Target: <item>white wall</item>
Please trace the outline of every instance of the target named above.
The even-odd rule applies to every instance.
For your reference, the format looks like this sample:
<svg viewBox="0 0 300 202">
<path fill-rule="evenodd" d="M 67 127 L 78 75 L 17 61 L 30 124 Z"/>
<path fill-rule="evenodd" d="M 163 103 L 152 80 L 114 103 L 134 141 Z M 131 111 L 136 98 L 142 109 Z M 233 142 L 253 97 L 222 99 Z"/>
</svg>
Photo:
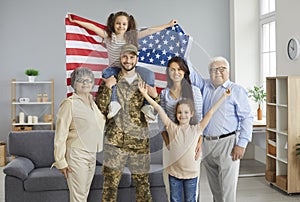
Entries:
<svg viewBox="0 0 300 202">
<path fill-rule="evenodd" d="M 260 58 L 259 25 L 259 0 L 230 0 L 230 31 L 231 69 L 231 79 L 240 85 L 247 89 L 252 88 L 254 84 L 259 86 L 260 82 L 260 78 L 259 76 L 260 70 L 260 63 L 259 56 Z M 257 104 L 253 100 L 249 99 L 252 109 L 254 115 L 256 118 L 256 114 Z"/>
<path fill-rule="evenodd" d="M 231 75 L 233 80 L 237 83 L 245 87 L 245 88 L 252 87 L 254 83 L 259 82 L 259 71 L 260 67 L 259 58 L 259 22 L 258 9 L 259 7 L 258 0 L 230 0 L 231 10 L 230 14 L 231 16 L 231 42 L 231 65 L 234 70 Z"/>
<path fill-rule="evenodd" d="M 300 0 L 276 0 L 276 44 L 277 52 L 276 56 L 277 60 L 277 75 L 300 75 L 300 61 L 299 57 L 295 62 L 290 60 L 287 55 L 287 46 L 288 40 L 292 37 L 297 37 L 300 41 L 300 11 L 299 13 L 300 5 Z"/>
<path fill-rule="evenodd" d="M 65 32 L 64 19 L 67 11 L 99 22 L 105 24 L 107 18 L 110 13 L 123 10 L 133 15 L 136 19 L 138 23 L 138 27 L 146 27 L 166 23 L 173 19 L 177 19 L 186 32 L 190 34 L 194 39 L 191 56 L 191 60 L 194 65 L 202 75 L 207 75 L 207 66 L 210 56 L 222 55 L 226 57 L 230 60 L 229 35 L 229 0 L 191 0 L 187 1 L 175 0 L 169 1 L 153 0 L 149 1 L 145 0 L 97 0 L 75 1 L 50 0 L 46 1 L 28 0 L 24 1 L 14 0 L 0 0 L 0 67 L 1 71 L 0 78 L 0 90 L 1 94 L 0 98 L 1 114 L 0 119 L 1 127 L 0 140 L 6 140 L 8 132 L 11 130 L 10 113 L 10 81 L 12 77 L 18 80 L 25 80 L 24 70 L 30 67 L 32 67 L 40 70 L 39 80 L 46 80 L 52 78 L 55 80 L 55 112 L 56 114 L 60 101 L 66 96 L 65 79 Z"/>
</svg>

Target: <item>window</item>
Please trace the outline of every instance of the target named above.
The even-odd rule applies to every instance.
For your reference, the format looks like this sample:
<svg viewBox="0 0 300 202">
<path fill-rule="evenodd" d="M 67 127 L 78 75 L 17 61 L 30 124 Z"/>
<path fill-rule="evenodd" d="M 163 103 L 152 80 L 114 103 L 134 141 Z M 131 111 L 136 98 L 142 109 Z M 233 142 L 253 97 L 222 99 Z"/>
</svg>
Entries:
<svg viewBox="0 0 300 202">
<path fill-rule="evenodd" d="M 266 15 L 264 14 L 270 13 L 275 11 L 275 0 L 261 0 L 261 15 Z"/>
<path fill-rule="evenodd" d="M 276 76 L 276 32 L 275 25 L 276 27 L 275 20 L 275 0 L 260 0 L 260 22 L 261 44 L 261 52 L 260 56 L 261 60 L 261 72 L 262 82 L 265 87 L 266 77 L 271 76 Z"/>
</svg>

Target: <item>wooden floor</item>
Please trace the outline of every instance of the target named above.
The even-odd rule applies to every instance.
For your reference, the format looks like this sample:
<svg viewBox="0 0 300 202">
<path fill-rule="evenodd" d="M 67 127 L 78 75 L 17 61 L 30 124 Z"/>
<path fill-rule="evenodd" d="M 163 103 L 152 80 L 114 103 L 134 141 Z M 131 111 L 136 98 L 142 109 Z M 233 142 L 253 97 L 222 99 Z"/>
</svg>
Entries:
<svg viewBox="0 0 300 202">
<path fill-rule="evenodd" d="M 250 160 L 242 160 L 241 164 L 240 175 L 238 183 L 237 200 L 239 202 L 300 202 L 300 194 L 288 195 L 281 191 L 269 185 L 262 174 L 265 168 L 263 164 L 256 161 Z M 210 191 L 204 167 L 201 171 L 200 187 L 201 185 L 200 192 L 200 196 L 201 202 L 212 202 L 212 195 Z M 4 180 L 3 167 L 0 167 L 0 188 L 1 186 L 0 195 L 0 201 L 4 201 Z M 258 177 L 252 177 L 257 173 Z"/>
</svg>

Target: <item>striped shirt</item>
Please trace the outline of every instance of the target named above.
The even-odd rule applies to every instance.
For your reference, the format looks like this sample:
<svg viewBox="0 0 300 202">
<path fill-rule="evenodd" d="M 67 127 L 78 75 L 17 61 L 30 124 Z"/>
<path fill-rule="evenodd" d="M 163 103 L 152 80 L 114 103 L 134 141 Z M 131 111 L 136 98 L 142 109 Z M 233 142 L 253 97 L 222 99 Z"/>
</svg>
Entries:
<svg viewBox="0 0 300 202">
<path fill-rule="evenodd" d="M 170 94 L 170 90 L 169 88 L 165 88 L 165 89 L 161 91 L 160 98 L 160 104 L 170 119 L 174 122 L 175 120 L 175 111 L 176 104 L 183 98 L 181 97 L 175 100 Z M 202 95 L 200 89 L 194 86 L 192 86 L 193 95 L 194 99 L 195 115 L 195 120 L 194 118 L 191 122 L 192 125 L 199 123 L 202 118 Z M 161 120 L 160 122 L 159 120 L 159 127 L 161 131 L 164 130 L 165 130 L 163 125 Z"/>
<path fill-rule="evenodd" d="M 112 37 L 110 38 L 107 37 L 107 34 L 105 34 L 105 38 L 104 38 L 106 45 L 106 46 L 108 53 L 109 66 L 120 67 L 120 56 L 121 48 L 125 43 L 126 45 L 126 40 L 121 40 L 117 39 L 116 34 L 114 33 L 112 33 Z"/>
</svg>

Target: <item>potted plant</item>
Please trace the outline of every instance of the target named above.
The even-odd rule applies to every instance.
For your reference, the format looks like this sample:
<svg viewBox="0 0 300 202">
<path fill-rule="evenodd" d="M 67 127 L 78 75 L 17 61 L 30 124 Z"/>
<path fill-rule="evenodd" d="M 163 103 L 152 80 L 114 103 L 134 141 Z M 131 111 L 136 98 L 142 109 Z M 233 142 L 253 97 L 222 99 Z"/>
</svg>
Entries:
<svg viewBox="0 0 300 202">
<path fill-rule="evenodd" d="M 29 82 L 34 82 L 35 81 L 35 77 L 39 75 L 39 71 L 35 69 L 27 69 L 25 72 L 26 75 L 28 76 Z"/>
<path fill-rule="evenodd" d="M 257 119 L 260 120 L 262 120 L 262 112 L 261 105 L 266 99 L 266 94 L 264 89 L 263 86 L 256 86 L 256 84 L 253 88 L 248 90 L 248 97 L 252 98 L 256 103 L 258 103 L 257 115 Z"/>
</svg>

